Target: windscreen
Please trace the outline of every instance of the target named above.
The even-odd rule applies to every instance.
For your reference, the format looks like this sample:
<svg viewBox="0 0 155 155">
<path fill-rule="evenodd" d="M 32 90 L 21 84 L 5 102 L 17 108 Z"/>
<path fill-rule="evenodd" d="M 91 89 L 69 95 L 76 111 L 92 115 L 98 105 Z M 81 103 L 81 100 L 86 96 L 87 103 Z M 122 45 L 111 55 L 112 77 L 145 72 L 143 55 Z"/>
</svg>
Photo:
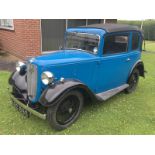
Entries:
<svg viewBox="0 0 155 155">
<path fill-rule="evenodd" d="M 75 49 L 82 50 L 90 52 L 94 54 L 96 54 L 98 50 L 99 40 L 99 36 L 93 34 L 81 33 L 69 33 L 71 32 L 67 33 L 66 39 L 66 43 L 65 48 L 68 49 Z"/>
</svg>

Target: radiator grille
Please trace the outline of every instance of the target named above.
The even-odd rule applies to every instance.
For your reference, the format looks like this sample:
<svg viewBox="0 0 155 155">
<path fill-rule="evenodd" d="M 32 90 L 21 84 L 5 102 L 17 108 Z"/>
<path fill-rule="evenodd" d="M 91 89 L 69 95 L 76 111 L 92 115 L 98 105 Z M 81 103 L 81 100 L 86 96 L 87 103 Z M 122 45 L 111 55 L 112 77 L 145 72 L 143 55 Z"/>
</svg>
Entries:
<svg viewBox="0 0 155 155">
<path fill-rule="evenodd" d="M 32 100 L 36 97 L 37 85 L 37 67 L 36 66 L 32 64 L 28 64 L 27 69 L 27 80 L 28 94 L 30 100 Z"/>
</svg>

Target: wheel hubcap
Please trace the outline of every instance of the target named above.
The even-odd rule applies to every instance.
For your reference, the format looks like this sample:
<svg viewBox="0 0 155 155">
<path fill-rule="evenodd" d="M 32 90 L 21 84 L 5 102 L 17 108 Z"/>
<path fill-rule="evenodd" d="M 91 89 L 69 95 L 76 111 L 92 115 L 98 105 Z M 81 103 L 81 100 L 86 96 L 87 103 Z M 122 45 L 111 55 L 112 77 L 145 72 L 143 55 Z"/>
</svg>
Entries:
<svg viewBox="0 0 155 155">
<path fill-rule="evenodd" d="M 70 122 L 76 115 L 79 109 L 80 102 L 78 98 L 75 96 L 70 96 L 64 100 L 59 106 L 56 113 L 56 119 L 59 124 L 64 125 Z"/>
<path fill-rule="evenodd" d="M 74 109 L 70 108 L 68 109 L 70 114 L 71 114 L 73 110 Z"/>
</svg>

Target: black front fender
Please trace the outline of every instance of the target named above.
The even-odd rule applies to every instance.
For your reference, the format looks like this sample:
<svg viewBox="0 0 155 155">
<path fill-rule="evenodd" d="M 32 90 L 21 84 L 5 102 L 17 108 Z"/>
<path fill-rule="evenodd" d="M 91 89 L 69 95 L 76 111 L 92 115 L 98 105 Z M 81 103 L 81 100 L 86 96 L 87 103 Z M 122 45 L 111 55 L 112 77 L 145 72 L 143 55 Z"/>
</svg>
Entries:
<svg viewBox="0 0 155 155">
<path fill-rule="evenodd" d="M 8 81 L 8 82 L 10 85 L 14 85 L 15 86 L 21 90 L 22 90 L 26 91 L 27 89 L 26 74 L 22 75 L 20 75 L 20 73 L 16 71 L 17 72 L 13 72 L 10 77 Z"/>
<path fill-rule="evenodd" d="M 52 86 L 50 86 L 46 89 L 43 92 L 41 96 L 39 101 L 42 106 L 47 107 L 54 105 L 59 101 L 60 101 L 63 96 L 69 91 L 73 90 L 74 89 L 78 89 L 78 90 L 83 92 L 87 94 L 88 95 L 93 99 L 97 99 L 96 98 L 94 94 L 87 86 L 80 82 L 75 80 L 67 80 L 62 83 L 63 82 L 59 82 Z"/>
</svg>

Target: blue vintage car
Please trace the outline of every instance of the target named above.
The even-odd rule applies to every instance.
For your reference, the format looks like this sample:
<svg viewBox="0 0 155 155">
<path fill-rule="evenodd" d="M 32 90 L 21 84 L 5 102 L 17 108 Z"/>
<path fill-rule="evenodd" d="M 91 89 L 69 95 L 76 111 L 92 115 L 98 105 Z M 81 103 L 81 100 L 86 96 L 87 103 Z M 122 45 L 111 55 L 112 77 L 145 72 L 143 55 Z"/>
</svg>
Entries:
<svg viewBox="0 0 155 155">
<path fill-rule="evenodd" d="M 136 88 L 140 76 L 144 77 L 144 66 L 141 60 L 141 56 L 143 37 L 143 32 L 135 26 L 115 24 L 97 24 L 84 27 L 68 28 L 65 34 L 65 44 L 63 49 L 44 55 L 32 58 L 25 62 L 17 62 L 16 71 L 12 74 L 9 80 L 11 87 L 11 98 L 13 103 L 19 111 L 23 112 L 27 117 L 31 113 L 43 119 L 47 119 L 50 124 L 54 129 L 59 130 L 65 129 L 74 122 L 78 117 L 86 100 L 95 102 L 99 101 L 101 102 L 105 101 L 116 94 L 124 90 L 127 94 L 133 92 Z"/>
</svg>

